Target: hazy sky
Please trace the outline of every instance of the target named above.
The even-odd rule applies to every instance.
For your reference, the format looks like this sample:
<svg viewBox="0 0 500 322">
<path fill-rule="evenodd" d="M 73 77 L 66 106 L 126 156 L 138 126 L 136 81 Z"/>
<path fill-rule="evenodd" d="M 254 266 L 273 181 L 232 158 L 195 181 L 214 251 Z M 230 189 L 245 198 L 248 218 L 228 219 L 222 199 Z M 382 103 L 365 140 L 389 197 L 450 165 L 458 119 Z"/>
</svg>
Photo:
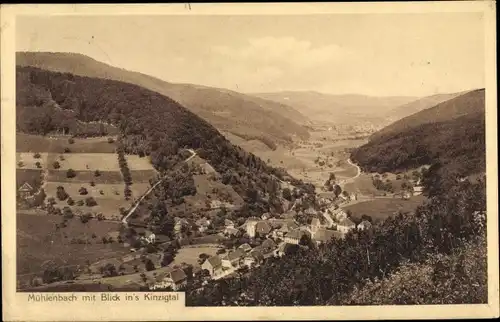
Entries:
<svg viewBox="0 0 500 322">
<path fill-rule="evenodd" d="M 484 86 L 484 36 L 482 15 L 478 13 L 441 13 L 437 14 L 335 14 L 293 16 L 96 16 L 21 17 L 16 21 L 17 29 L 16 47 L 18 51 L 53 51 L 82 53 L 103 62 L 119 67 L 148 74 L 171 82 L 199 84 L 227 88 L 243 92 L 253 92 L 289 90 L 311 90 L 336 94 L 355 93 L 373 95 L 401 95 L 420 96 L 443 92 L 455 92 Z"/>
</svg>

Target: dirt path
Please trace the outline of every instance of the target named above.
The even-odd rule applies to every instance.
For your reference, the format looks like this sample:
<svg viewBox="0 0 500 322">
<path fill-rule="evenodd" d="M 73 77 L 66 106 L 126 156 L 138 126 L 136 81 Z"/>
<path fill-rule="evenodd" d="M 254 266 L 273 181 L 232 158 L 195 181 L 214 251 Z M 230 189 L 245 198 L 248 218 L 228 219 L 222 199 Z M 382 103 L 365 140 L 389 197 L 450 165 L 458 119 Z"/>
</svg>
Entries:
<svg viewBox="0 0 500 322">
<path fill-rule="evenodd" d="M 143 194 L 140 198 L 130 210 L 127 214 L 122 220 L 122 223 L 126 225 L 128 224 L 127 220 L 135 211 L 140 204 L 144 199 L 147 196 L 166 178 L 164 177 L 157 182 Z M 183 162 L 187 162 L 197 155 L 195 151 L 191 149 L 187 150 L 193 154 L 185 160 Z"/>
</svg>

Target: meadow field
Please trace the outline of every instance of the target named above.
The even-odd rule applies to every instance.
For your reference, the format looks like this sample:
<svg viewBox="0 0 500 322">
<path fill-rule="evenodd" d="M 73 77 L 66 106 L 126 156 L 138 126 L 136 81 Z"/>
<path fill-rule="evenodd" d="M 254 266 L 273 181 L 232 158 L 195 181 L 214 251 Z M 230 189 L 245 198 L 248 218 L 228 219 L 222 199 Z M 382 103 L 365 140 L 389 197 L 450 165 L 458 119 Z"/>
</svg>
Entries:
<svg viewBox="0 0 500 322">
<path fill-rule="evenodd" d="M 155 178 L 157 173 L 152 166 L 148 157 L 141 157 L 132 154 L 126 156 L 132 179 L 130 187 L 132 194 L 130 200 L 126 200 L 124 194 L 125 185 L 118 162 L 118 157 L 115 152 L 116 142 L 112 140 L 108 141 L 108 137 L 80 139 L 80 138 L 58 137 L 54 138 L 18 133 L 16 137 L 17 143 L 17 183 L 20 187 L 25 181 L 36 187 L 44 187 L 47 198 L 54 197 L 56 201 L 55 206 L 61 208 L 68 205 L 66 200 L 57 200 L 56 195 L 57 187 L 62 186 L 75 203 L 71 208 L 83 213 L 90 212 L 94 214 L 101 213 L 107 218 L 114 219 L 120 217 L 119 208 L 129 209 L 133 202 L 134 198 L 138 198 L 150 187 L 149 180 Z M 92 197 L 97 201 L 97 205 L 90 207 L 78 205 L 78 201 L 83 200 L 88 197 Z M 87 190 L 87 194 L 81 195 L 79 190 L 83 187 Z M 74 176 L 68 176 L 68 169 L 73 169 Z M 37 167 L 36 162 L 40 163 Z"/>
<path fill-rule="evenodd" d="M 414 211 L 417 207 L 425 202 L 426 198 L 423 196 L 414 196 L 407 200 L 399 198 L 378 198 L 368 201 L 361 202 L 343 207 L 342 208 L 346 211 L 351 211 L 353 217 L 357 218 L 361 218 L 362 215 L 369 215 L 375 220 L 382 220 L 400 211 L 404 213 Z"/>
<path fill-rule="evenodd" d="M 129 251 L 116 242 L 109 244 L 102 244 L 101 239 L 110 233 L 118 231 L 120 227 L 118 223 L 103 221 L 91 220 L 84 224 L 77 218 L 69 219 L 65 228 L 56 229 L 56 224 L 62 223 L 62 218 L 58 216 L 43 215 L 17 212 L 17 275 L 41 272 L 50 262 L 59 265 L 84 265 L 88 262 L 94 262 L 112 255 L 124 254 Z M 81 244 L 71 243 L 75 239 L 87 240 L 91 244 Z"/>
<path fill-rule="evenodd" d="M 69 137 L 60 137 L 50 138 L 42 136 L 22 133 L 16 133 L 16 152 L 31 152 L 64 153 L 65 148 L 69 148 L 72 153 L 115 153 L 116 143 L 108 143 L 108 137 L 100 137 L 81 139 L 75 138 L 73 144 L 68 143 Z M 116 142 L 116 137 L 112 139 Z"/>
</svg>

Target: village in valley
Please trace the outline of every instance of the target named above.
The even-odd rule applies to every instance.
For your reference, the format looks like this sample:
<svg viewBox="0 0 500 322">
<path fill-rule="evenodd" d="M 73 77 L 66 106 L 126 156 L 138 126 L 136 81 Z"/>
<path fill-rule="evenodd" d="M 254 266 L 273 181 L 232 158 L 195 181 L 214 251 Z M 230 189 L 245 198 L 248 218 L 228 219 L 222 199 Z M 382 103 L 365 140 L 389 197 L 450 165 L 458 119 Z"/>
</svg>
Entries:
<svg viewBox="0 0 500 322">
<path fill-rule="evenodd" d="M 353 178 L 337 179 L 334 173 L 323 172 L 328 177 L 323 186 L 317 187 L 320 192 L 309 193 L 302 191 L 288 182 L 281 181 L 280 212 L 265 212 L 259 216 L 235 217 L 232 213 L 241 206 L 236 205 L 231 197 L 206 199 L 203 210 L 190 215 L 181 210 L 173 219 L 172 235 L 167 237 L 146 221 L 142 222 L 137 214 L 141 202 L 158 184 L 150 183 L 151 188 L 142 187 L 143 195 L 135 195 L 129 211 L 121 211 L 121 218 L 73 209 L 84 225 L 91 221 L 101 224 L 116 222 L 116 228 L 96 238 L 94 231 L 91 236 L 100 244 L 116 245 L 114 253 L 96 261 L 74 266 L 69 277 L 49 279 L 28 274 L 29 278 L 25 285 L 35 287 L 93 283 L 112 285 L 118 289 L 175 290 L 182 290 L 188 287 L 201 287 L 210 281 L 247 273 L 271 257 L 278 258 L 291 254 L 300 248 L 320 247 L 335 238 L 341 239 L 351 230 L 370 230 L 374 222 L 371 216 L 358 214 L 354 218 L 351 211 L 344 208 L 368 199 L 357 191 L 349 192 L 340 188 L 361 175 L 360 169 L 353 165 L 358 171 Z M 202 160 L 191 150 L 191 157 L 187 158 L 193 175 L 210 177 L 212 181 L 217 181 L 217 174 L 210 164 Z M 68 215 L 73 207 L 65 206 L 60 210 L 53 198 L 48 197 L 41 209 L 64 216 L 63 224 L 56 224 L 56 230 L 62 230 L 73 217 Z M 421 194 L 420 177 L 415 175 L 405 189 L 386 198 L 405 200 Z M 28 182 L 24 182 L 17 192 L 23 206 L 36 199 L 41 190 L 36 191 Z M 92 244 L 86 240 L 72 240 L 71 243 Z M 50 269 L 45 268 L 43 275 L 50 274 Z M 23 212 L 36 211 L 27 209 Z"/>
</svg>

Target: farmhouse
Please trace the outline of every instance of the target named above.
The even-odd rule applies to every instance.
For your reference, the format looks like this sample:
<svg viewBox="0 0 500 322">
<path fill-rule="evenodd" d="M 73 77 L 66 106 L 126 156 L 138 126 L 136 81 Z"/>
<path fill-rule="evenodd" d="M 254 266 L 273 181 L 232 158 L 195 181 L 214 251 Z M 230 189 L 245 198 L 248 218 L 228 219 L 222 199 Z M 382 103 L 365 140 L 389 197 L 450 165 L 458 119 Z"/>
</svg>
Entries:
<svg viewBox="0 0 500 322">
<path fill-rule="evenodd" d="M 166 282 L 170 284 L 173 290 L 176 291 L 183 287 L 187 286 L 187 276 L 183 270 L 181 269 L 175 269 L 175 270 L 169 273 L 165 279 Z"/>
<path fill-rule="evenodd" d="M 306 233 L 305 231 L 298 229 L 296 229 L 285 235 L 284 240 L 286 243 L 298 245 L 301 239 Z"/>
<path fill-rule="evenodd" d="M 265 236 L 271 232 L 271 228 L 270 224 L 266 221 L 247 221 L 247 227 L 246 225 L 247 234 L 252 238 L 254 238 L 257 234 L 261 236 Z"/>
<path fill-rule="evenodd" d="M 212 256 L 205 260 L 205 262 L 201 265 L 202 269 L 206 269 L 212 277 L 213 277 L 222 273 L 222 262 L 219 256 Z"/>
<path fill-rule="evenodd" d="M 344 209 L 338 208 L 332 211 L 333 216 L 335 219 L 335 220 L 339 222 L 347 218 L 348 217 L 347 213 L 342 210 Z"/>
<path fill-rule="evenodd" d="M 322 228 L 318 230 L 312 235 L 312 240 L 319 244 L 327 243 L 329 241 L 335 238 L 343 238 L 343 234 L 341 232 Z"/>
<path fill-rule="evenodd" d="M 350 230 L 355 228 L 357 226 L 348 218 L 343 218 L 337 225 L 338 232 L 339 231 L 343 233 L 347 233 Z"/>
<path fill-rule="evenodd" d="M 273 234 L 275 238 L 280 237 L 278 238 L 283 238 L 287 233 L 298 228 L 298 226 L 295 222 L 291 221 L 293 222 L 286 222 L 278 229 L 273 231 Z"/>
<path fill-rule="evenodd" d="M 222 265 L 223 267 L 232 268 L 237 268 L 240 266 L 241 262 L 245 256 L 245 252 L 241 249 L 237 249 L 237 250 L 228 253 L 221 259 L 222 261 Z"/>
<path fill-rule="evenodd" d="M 22 199 L 26 199 L 30 197 L 33 193 L 33 188 L 29 183 L 25 182 L 24 182 L 22 186 L 19 188 L 18 193 L 19 191 L 19 195 Z"/>
</svg>

